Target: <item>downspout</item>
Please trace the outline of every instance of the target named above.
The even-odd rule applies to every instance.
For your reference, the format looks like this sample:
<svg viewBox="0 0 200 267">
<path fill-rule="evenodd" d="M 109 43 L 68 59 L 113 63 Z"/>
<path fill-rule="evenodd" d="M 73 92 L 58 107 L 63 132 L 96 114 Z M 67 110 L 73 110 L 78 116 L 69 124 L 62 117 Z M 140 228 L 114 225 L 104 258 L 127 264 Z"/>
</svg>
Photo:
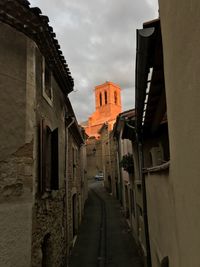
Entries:
<svg viewBox="0 0 200 267">
<path fill-rule="evenodd" d="M 155 27 L 145 28 L 146 29 L 137 30 L 137 38 L 136 61 L 136 99 L 135 103 L 136 119 L 136 137 L 138 149 L 139 173 L 140 178 L 142 182 L 142 186 L 143 208 L 143 215 L 145 231 L 146 243 L 146 249 L 147 257 L 146 261 L 147 267 L 152 267 L 151 260 L 151 256 L 149 236 L 148 218 L 147 209 L 146 185 L 145 176 L 143 170 L 144 166 L 143 143 L 143 138 L 142 140 L 143 133 L 141 132 L 142 128 L 142 121 L 143 117 L 144 105 L 146 94 L 146 90 L 148 77 L 148 73 L 150 65 L 150 60 L 149 56 L 151 48 L 153 44 L 155 33 Z"/>
<path fill-rule="evenodd" d="M 118 198 L 117 198 L 120 202 L 121 200 L 121 177 L 119 163 L 119 143 L 118 138 L 115 139 L 117 139 L 116 143 L 117 141 L 117 172 L 118 178 L 117 182 Z"/>
<path fill-rule="evenodd" d="M 66 117 L 65 120 L 65 172 L 66 182 L 65 186 L 66 194 L 66 217 L 68 214 L 68 179 L 67 181 L 68 177 L 68 159 L 69 149 L 68 142 L 69 144 L 69 139 L 68 135 L 69 129 L 75 121 L 75 119 L 76 118 L 72 117 L 72 120 L 68 126 L 66 122 Z M 67 240 L 66 248 L 67 248 L 69 233 L 68 228 L 68 224 L 66 220 L 66 242 Z M 68 257 L 67 258 L 67 267 L 68 265 Z M 69 251 L 67 251 L 67 254 L 68 254 Z M 67 255 L 67 257 L 68 256 L 70 255 Z"/>
<path fill-rule="evenodd" d="M 68 138 L 69 140 L 68 135 L 69 129 L 75 121 L 75 119 L 76 118 L 72 117 L 72 120 L 68 126 L 66 123 L 66 119 L 65 122 L 65 134 L 66 138 L 65 147 L 65 174 L 67 179 L 67 174 L 68 170 L 67 166 L 68 160 L 68 154 L 69 150 L 68 141 L 69 143 Z"/>
<path fill-rule="evenodd" d="M 139 167 L 139 172 L 140 178 L 142 182 L 142 186 L 143 208 L 143 214 L 145 231 L 146 241 L 147 262 L 147 267 L 151 267 L 151 255 L 150 248 L 149 231 L 148 222 L 147 205 L 146 188 L 146 184 L 144 172 L 143 171 L 144 167 L 144 163 L 143 146 L 143 141 L 140 135 L 136 131 L 136 138 L 138 146 Z"/>
<path fill-rule="evenodd" d="M 119 168 L 120 174 L 120 190 L 119 194 L 120 194 L 119 196 L 121 205 L 123 206 L 123 188 L 122 173 L 122 168 Z M 118 152 L 119 150 L 118 159 L 118 160 L 120 164 L 122 153 L 122 148 L 121 143 L 120 134 L 119 132 L 118 145 Z"/>
</svg>

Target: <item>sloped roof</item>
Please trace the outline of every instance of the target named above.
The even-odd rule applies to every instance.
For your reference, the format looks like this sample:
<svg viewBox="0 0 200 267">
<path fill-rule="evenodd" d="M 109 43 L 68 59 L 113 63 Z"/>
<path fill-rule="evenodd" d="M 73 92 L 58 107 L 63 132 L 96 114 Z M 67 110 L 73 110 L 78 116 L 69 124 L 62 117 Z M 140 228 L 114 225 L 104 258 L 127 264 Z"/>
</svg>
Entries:
<svg viewBox="0 0 200 267">
<path fill-rule="evenodd" d="M 118 138 L 120 135 L 121 130 L 122 132 L 122 139 L 128 139 L 132 140 L 135 138 L 134 129 L 133 129 L 135 126 L 135 109 L 129 109 L 131 110 L 127 110 L 121 113 L 117 116 L 116 122 L 113 129 L 113 135 Z"/>
<path fill-rule="evenodd" d="M 53 28 L 49 24 L 49 18 L 42 14 L 41 10 L 37 7 L 30 7 L 30 3 L 26 0 L 0 0 L 0 21 L 7 24 L 11 26 L 17 30 L 23 33 L 35 42 L 43 55 L 54 75 L 54 76 L 64 93 L 69 93 L 73 90 L 74 82 L 69 69 L 66 61 L 60 49 L 60 46 L 56 38 L 56 34 L 53 32 Z"/>
<path fill-rule="evenodd" d="M 164 79 L 163 56 L 162 41 L 160 23 L 159 19 L 152 21 L 144 24 L 143 29 L 137 30 L 137 43 L 136 66 L 136 98 L 135 102 L 136 110 L 136 127 L 139 132 L 142 129 L 149 130 L 153 133 L 163 121 L 166 111 L 165 82 Z"/>
</svg>

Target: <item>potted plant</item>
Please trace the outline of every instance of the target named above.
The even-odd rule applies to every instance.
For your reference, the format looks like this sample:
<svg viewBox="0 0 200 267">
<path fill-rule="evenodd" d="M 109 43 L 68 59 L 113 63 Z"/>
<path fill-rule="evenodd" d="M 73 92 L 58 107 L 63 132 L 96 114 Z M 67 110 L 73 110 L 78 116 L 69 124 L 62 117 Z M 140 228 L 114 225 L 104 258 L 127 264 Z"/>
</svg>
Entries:
<svg viewBox="0 0 200 267">
<path fill-rule="evenodd" d="M 125 171 L 129 173 L 133 173 L 134 171 L 134 166 L 133 155 L 129 153 L 124 155 L 123 154 L 122 160 L 120 162 L 120 167 L 122 167 Z"/>
</svg>

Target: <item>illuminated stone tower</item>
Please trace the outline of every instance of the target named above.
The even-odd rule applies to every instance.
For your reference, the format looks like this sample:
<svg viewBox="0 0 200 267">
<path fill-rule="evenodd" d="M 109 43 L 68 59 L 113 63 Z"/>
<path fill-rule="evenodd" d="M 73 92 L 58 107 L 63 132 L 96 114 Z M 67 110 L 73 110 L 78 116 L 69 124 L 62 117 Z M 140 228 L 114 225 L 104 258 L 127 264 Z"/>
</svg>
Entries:
<svg viewBox="0 0 200 267">
<path fill-rule="evenodd" d="M 96 86 L 95 89 L 95 96 L 96 110 L 89 118 L 86 126 L 84 126 L 86 133 L 90 136 L 95 136 L 96 138 L 99 136 L 98 132 L 102 125 L 106 122 L 108 123 L 109 130 L 112 130 L 114 124 L 117 116 L 121 111 L 121 90 L 119 86 L 111 82 L 106 81 L 104 84 Z"/>
</svg>

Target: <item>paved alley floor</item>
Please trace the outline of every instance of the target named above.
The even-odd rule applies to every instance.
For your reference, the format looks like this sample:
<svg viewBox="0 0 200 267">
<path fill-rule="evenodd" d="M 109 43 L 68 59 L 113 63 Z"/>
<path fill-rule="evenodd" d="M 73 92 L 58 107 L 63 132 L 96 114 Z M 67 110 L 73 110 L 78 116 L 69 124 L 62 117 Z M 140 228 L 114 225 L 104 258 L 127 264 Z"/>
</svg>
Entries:
<svg viewBox="0 0 200 267">
<path fill-rule="evenodd" d="M 135 242 L 131 235 L 126 222 L 122 214 L 120 206 L 117 200 L 116 200 L 106 192 L 102 185 L 102 182 L 97 181 L 90 184 L 89 189 L 89 196 L 86 203 L 85 212 L 81 226 L 79 230 L 79 234 L 70 259 L 69 267 L 93 267 L 97 266 L 101 267 L 105 266 L 114 267 L 141 267 L 143 266 L 140 260 Z"/>
</svg>

